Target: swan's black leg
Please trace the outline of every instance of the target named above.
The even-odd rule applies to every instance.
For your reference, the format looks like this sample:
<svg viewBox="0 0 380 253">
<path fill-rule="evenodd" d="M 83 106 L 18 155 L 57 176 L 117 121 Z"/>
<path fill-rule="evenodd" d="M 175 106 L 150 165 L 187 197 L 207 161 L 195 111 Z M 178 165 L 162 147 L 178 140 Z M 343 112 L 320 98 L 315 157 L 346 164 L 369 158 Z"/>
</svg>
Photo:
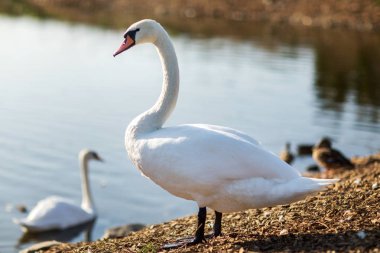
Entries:
<svg viewBox="0 0 380 253">
<path fill-rule="evenodd" d="M 221 221 L 222 223 L 222 213 L 217 211 L 215 211 L 215 218 L 214 229 L 213 227 L 214 231 L 214 237 L 220 236 L 221 234 L 221 230 L 222 226 Z"/>
<path fill-rule="evenodd" d="M 205 230 L 206 214 L 207 214 L 206 207 L 201 207 L 199 208 L 198 217 L 198 224 L 194 240 L 189 244 L 196 244 L 201 243 L 205 241 L 204 230 Z"/>
</svg>

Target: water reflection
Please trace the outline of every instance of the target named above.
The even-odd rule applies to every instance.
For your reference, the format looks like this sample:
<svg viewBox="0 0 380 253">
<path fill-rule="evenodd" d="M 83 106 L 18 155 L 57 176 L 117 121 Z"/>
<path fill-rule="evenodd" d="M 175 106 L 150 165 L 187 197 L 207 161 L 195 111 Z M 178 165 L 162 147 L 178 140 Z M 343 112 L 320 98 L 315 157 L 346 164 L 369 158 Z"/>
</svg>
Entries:
<svg viewBox="0 0 380 253">
<path fill-rule="evenodd" d="M 348 34 L 340 32 L 330 33 L 323 36 L 315 43 L 316 59 L 316 76 L 315 83 L 316 95 L 323 110 L 333 110 L 339 113 L 345 111 L 345 104 L 351 100 L 359 106 L 356 112 L 357 120 L 375 123 L 379 123 L 380 105 L 380 41 L 379 36 L 363 34 Z"/>
<path fill-rule="evenodd" d="M 96 219 L 92 220 L 92 221 L 73 227 L 63 230 L 58 230 L 34 233 L 28 232 L 23 233 L 21 237 L 18 240 L 18 245 L 34 242 L 41 242 L 45 241 L 54 240 L 61 242 L 70 242 L 81 234 L 83 233 L 83 241 L 87 242 L 92 241 L 92 231 L 96 222 Z"/>
</svg>

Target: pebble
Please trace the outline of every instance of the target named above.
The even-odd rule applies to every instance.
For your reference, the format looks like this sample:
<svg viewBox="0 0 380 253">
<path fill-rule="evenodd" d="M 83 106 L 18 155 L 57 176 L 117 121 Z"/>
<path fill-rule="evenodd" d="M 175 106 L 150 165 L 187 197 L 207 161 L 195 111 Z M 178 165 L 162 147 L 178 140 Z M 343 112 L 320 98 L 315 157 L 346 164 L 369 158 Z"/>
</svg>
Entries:
<svg viewBox="0 0 380 253">
<path fill-rule="evenodd" d="M 366 237 L 366 233 L 363 231 L 359 231 L 359 233 L 358 231 L 356 235 L 361 239 L 364 239 Z"/>
<path fill-rule="evenodd" d="M 263 216 L 266 217 L 270 216 L 271 212 L 269 211 L 264 211 Z"/>
<path fill-rule="evenodd" d="M 145 225 L 141 224 L 127 224 L 127 225 L 116 227 L 110 228 L 106 230 L 103 236 L 103 238 L 120 238 L 128 236 L 129 234 L 133 232 L 138 231 L 146 227 Z"/>
</svg>

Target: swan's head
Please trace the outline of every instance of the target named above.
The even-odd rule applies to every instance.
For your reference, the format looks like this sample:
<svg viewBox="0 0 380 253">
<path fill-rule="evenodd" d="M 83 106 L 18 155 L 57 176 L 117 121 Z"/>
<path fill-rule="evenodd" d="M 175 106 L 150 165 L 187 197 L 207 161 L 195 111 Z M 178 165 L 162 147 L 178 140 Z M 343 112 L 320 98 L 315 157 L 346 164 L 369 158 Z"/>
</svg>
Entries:
<svg viewBox="0 0 380 253">
<path fill-rule="evenodd" d="M 124 41 L 120 47 L 113 55 L 114 57 L 119 54 L 127 50 L 135 45 L 146 43 L 154 43 L 157 39 L 160 31 L 164 30 L 161 25 L 157 22 L 153 20 L 149 19 L 144 19 L 133 24 L 128 28 L 124 34 Z"/>
<path fill-rule="evenodd" d="M 88 161 L 90 160 L 94 160 L 103 162 L 103 159 L 95 152 L 88 149 L 84 149 L 80 151 L 79 155 L 79 159 L 82 160 Z"/>
</svg>

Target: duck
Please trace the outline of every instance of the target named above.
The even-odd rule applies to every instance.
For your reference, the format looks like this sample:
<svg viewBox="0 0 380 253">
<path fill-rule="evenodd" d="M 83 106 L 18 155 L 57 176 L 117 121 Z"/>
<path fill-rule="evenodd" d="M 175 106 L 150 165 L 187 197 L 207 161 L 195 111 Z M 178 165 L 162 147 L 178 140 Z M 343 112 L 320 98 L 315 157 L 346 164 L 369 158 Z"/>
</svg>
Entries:
<svg viewBox="0 0 380 253">
<path fill-rule="evenodd" d="M 280 152 L 280 158 L 284 161 L 290 165 L 294 160 L 294 155 L 291 151 L 290 144 L 288 141 L 285 145 L 285 149 Z"/>
<path fill-rule="evenodd" d="M 96 211 L 93 202 L 88 179 L 88 164 L 90 160 L 103 161 L 97 153 L 88 149 L 84 149 L 79 152 L 80 167 L 81 171 L 82 201 L 80 206 L 75 204 L 72 200 L 57 196 L 51 196 L 39 201 L 36 206 L 32 209 L 27 217 L 22 219 L 14 219 L 15 223 L 21 226 L 22 230 L 29 233 L 37 233 L 55 230 L 63 230 L 94 221 L 96 217 Z"/>
<path fill-rule="evenodd" d="M 162 89 L 158 99 L 152 107 L 134 118 L 126 128 L 125 137 L 125 145 L 128 156 L 134 165 L 143 175 L 168 192 L 175 196 L 196 202 L 198 206 L 198 212 L 195 236 L 188 241 L 183 241 L 183 244 L 192 245 L 205 242 L 205 227 L 207 208 L 214 210 L 215 218 L 212 236 L 220 236 L 222 232 L 222 214 L 250 209 L 286 204 L 303 199 L 307 196 L 317 192 L 337 181 L 333 179 L 317 179 L 302 177 L 300 173 L 283 161 L 279 157 L 267 150 L 257 141 L 246 133 L 228 127 L 208 124 L 185 124 L 173 126 L 163 126 L 175 108 L 179 92 L 179 66 L 174 46 L 167 32 L 156 20 L 144 19 L 131 25 L 126 31 L 121 45 L 113 55 L 115 57 L 137 45 L 148 43 L 153 45 L 156 49 L 161 62 L 163 75 Z"/>
<path fill-rule="evenodd" d="M 320 167 L 324 168 L 328 171 L 333 171 L 339 169 L 352 169 L 355 167 L 353 163 L 339 151 L 333 148 L 332 147 L 332 142 L 331 138 L 327 137 L 323 137 L 313 148 L 312 153 L 313 158 Z"/>
<path fill-rule="evenodd" d="M 297 148 L 297 152 L 298 156 L 307 156 L 312 155 L 312 150 L 314 146 L 314 144 L 298 144 Z"/>
</svg>

